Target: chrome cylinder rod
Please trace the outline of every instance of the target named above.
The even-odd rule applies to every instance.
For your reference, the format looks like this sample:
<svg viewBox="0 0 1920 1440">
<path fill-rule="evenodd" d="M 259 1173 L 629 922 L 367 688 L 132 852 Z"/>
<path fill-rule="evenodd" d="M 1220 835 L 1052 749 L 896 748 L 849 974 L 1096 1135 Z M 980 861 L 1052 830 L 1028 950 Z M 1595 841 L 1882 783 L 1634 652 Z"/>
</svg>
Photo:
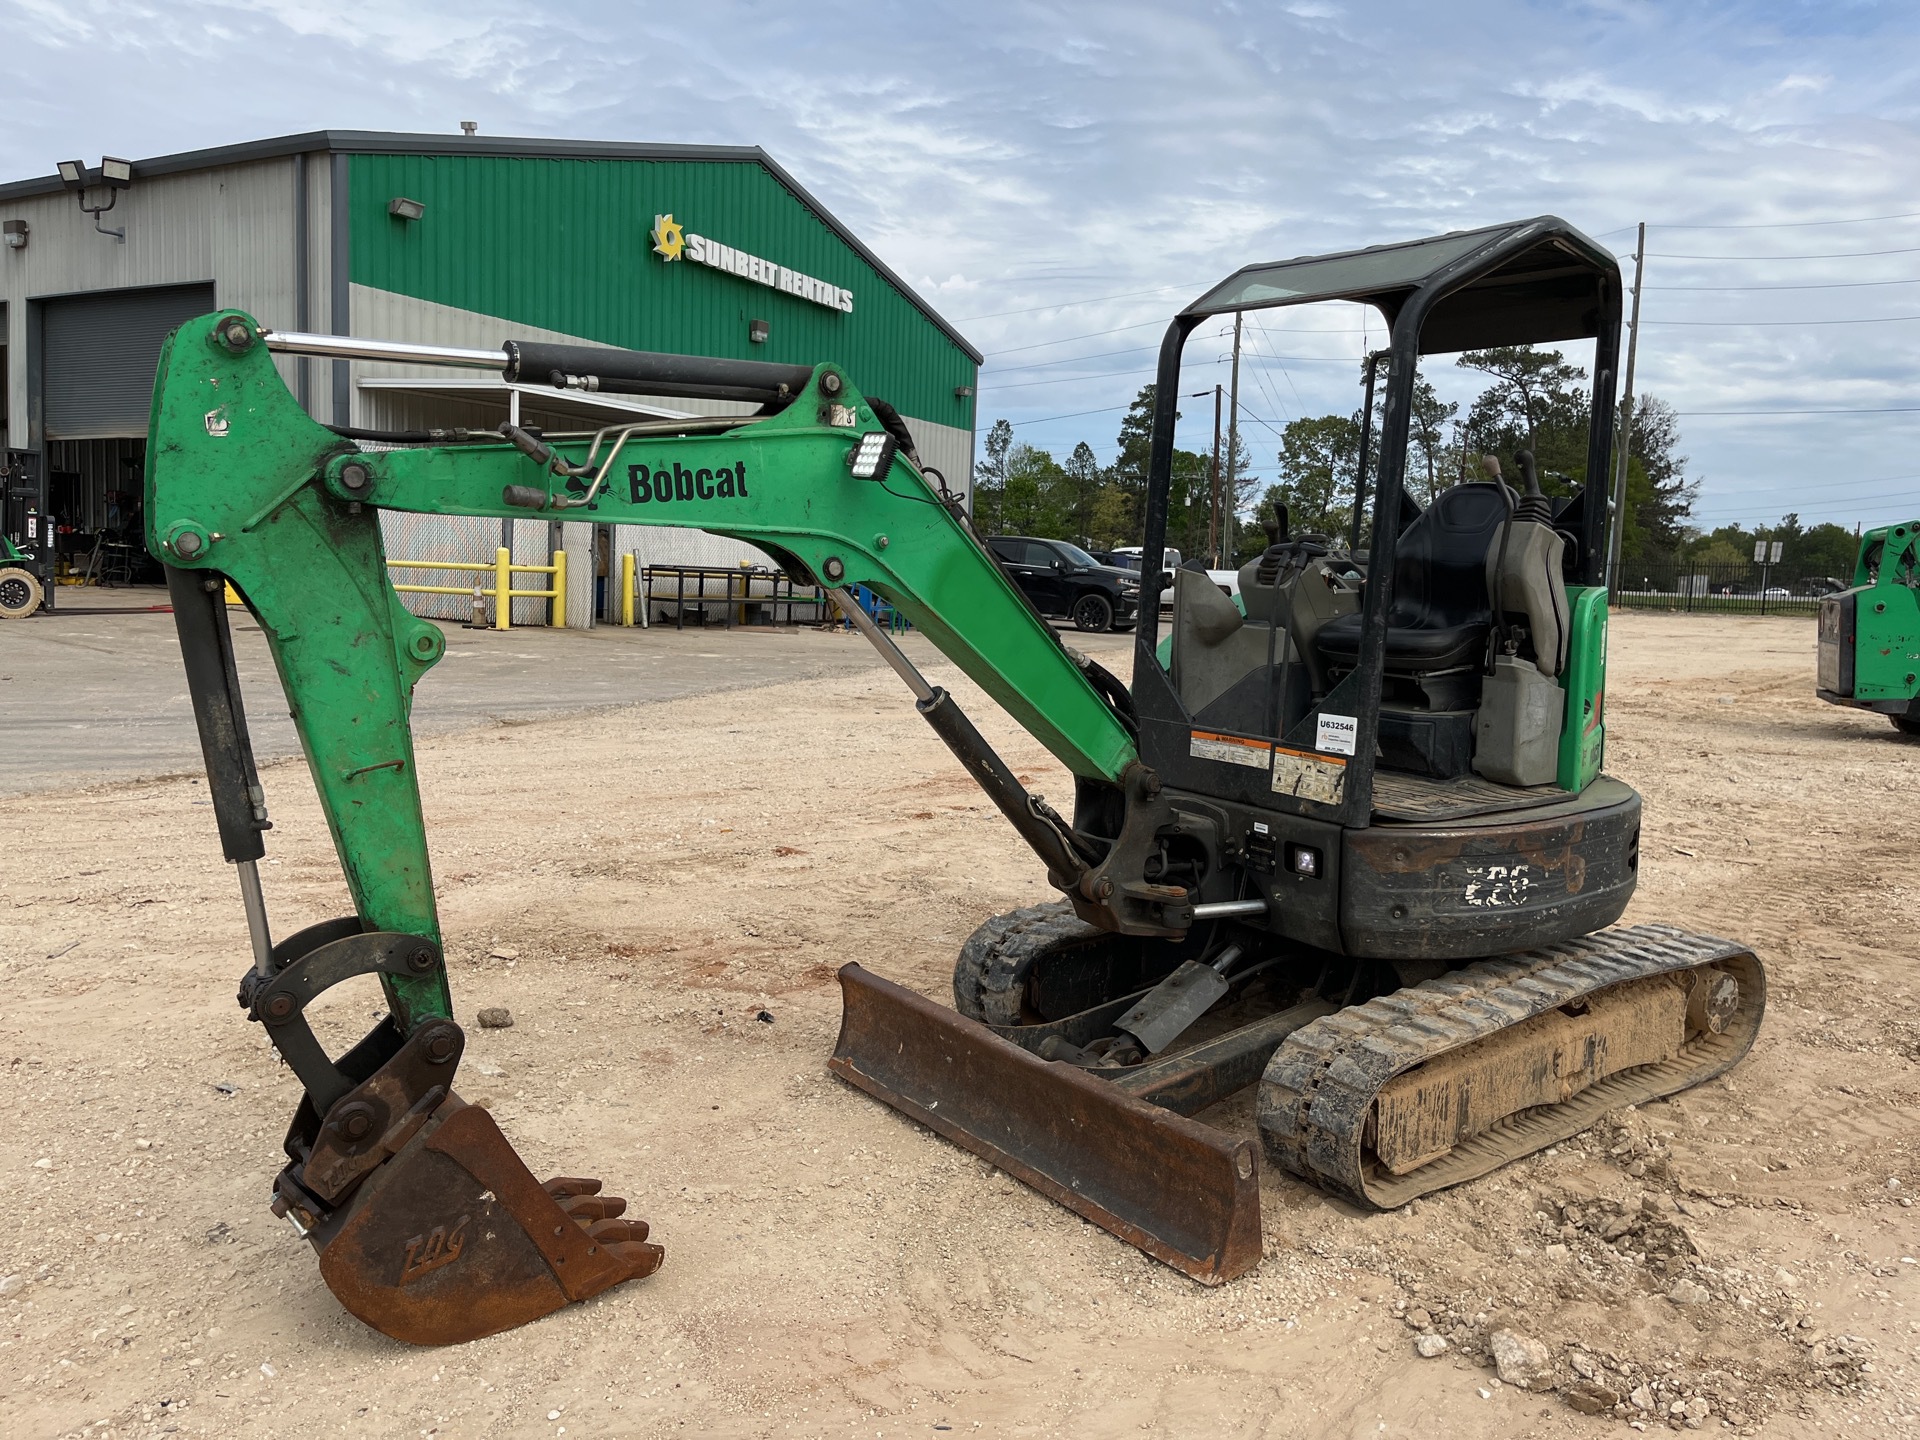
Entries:
<svg viewBox="0 0 1920 1440">
<path fill-rule="evenodd" d="M 891 638 L 881 630 L 860 604 L 850 588 L 842 587 L 830 592 L 843 615 L 874 647 L 904 681 L 919 701 L 932 701 L 934 690 Z"/>
<path fill-rule="evenodd" d="M 1268 901 L 1261 899 L 1248 899 L 1234 901 L 1201 903 L 1192 906 L 1195 921 L 1244 917 L 1252 918 L 1266 915 L 1269 908 Z"/>
<path fill-rule="evenodd" d="M 270 351 L 303 355 L 396 363 L 505 371 L 507 360 L 505 349 L 488 350 L 438 346 L 324 334 L 262 330 L 261 338 Z"/>
<path fill-rule="evenodd" d="M 264 978 L 273 975 L 272 942 L 264 902 L 264 898 L 256 862 L 249 860 L 236 862 L 245 913 L 254 956 L 256 973 Z"/>
</svg>

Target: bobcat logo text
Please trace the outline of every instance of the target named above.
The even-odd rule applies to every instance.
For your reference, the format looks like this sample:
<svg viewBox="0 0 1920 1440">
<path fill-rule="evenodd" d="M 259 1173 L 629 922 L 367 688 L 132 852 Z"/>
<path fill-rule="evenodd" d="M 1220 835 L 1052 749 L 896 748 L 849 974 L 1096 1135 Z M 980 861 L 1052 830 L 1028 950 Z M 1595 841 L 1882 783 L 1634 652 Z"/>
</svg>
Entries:
<svg viewBox="0 0 1920 1440">
<path fill-rule="evenodd" d="M 633 504 L 689 502 L 699 500 L 749 498 L 746 464 L 742 461 L 732 466 L 690 469 L 677 462 L 650 467 L 643 463 L 628 466 L 630 500 Z"/>
</svg>

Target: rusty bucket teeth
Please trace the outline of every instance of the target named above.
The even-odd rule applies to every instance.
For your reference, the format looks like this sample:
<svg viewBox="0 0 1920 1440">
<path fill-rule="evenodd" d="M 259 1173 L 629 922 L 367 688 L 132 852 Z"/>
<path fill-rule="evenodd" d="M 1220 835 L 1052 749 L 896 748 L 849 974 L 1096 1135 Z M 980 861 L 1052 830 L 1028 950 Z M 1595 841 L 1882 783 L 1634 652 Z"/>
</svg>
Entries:
<svg viewBox="0 0 1920 1440">
<path fill-rule="evenodd" d="M 450 1097 L 401 1149 L 369 1175 L 346 1202 L 308 1230 L 323 1277 L 342 1305 L 368 1325 L 395 1339 L 424 1346 L 462 1343 L 519 1326 L 619 1284 L 654 1273 L 664 1256 L 644 1221 L 623 1219 L 625 1200 L 600 1194 L 599 1180 L 568 1178 L 537 1182 L 487 1111 Z"/>
</svg>

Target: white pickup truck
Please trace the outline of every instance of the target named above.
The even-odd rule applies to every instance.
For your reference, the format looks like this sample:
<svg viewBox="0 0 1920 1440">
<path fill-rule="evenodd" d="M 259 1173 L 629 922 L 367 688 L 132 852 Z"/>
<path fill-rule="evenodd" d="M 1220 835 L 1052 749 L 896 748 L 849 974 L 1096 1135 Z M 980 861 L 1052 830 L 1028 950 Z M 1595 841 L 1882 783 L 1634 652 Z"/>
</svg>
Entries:
<svg viewBox="0 0 1920 1440">
<path fill-rule="evenodd" d="M 1137 571 L 1142 570 L 1143 546 L 1125 546 L 1106 552 L 1112 565 Z M 1208 569 L 1207 576 L 1227 594 L 1236 598 L 1240 593 L 1238 571 L 1234 569 Z M 1165 569 L 1179 568 L 1183 562 L 1181 551 L 1169 547 L 1165 552 Z M 1161 609 L 1171 609 L 1172 593 L 1170 589 L 1162 593 Z"/>
</svg>

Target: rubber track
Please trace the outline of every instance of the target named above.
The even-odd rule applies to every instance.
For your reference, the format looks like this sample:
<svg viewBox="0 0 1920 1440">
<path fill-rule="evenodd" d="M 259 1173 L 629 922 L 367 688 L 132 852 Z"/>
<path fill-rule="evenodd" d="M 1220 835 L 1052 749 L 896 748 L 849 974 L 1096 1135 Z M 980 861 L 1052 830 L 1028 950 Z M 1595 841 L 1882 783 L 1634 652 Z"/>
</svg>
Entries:
<svg viewBox="0 0 1920 1440">
<path fill-rule="evenodd" d="M 1268 1157 L 1287 1171 L 1370 1209 L 1392 1208 L 1425 1193 L 1465 1181 L 1587 1128 L 1608 1110 L 1677 1092 L 1723 1073 L 1749 1050 L 1765 1006 L 1765 984 L 1759 960 L 1743 945 L 1666 926 L 1622 927 L 1523 954 L 1485 961 L 1324 1017 L 1288 1038 L 1269 1064 L 1260 1085 L 1256 1114 Z M 1375 1097 L 1389 1080 L 1421 1063 L 1613 986 L 1715 964 L 1733 972 L 1740 985 L 1740 1005 L 1725 1034 L 1700 1036 L 1672 1060 L 1621 1072 L 1558 1104 L 1520 1112 L 1404 1177 L 1367 1165 L 1362 1144 Z"/>
<path fill-rule="evenodd" d="M 965 1017 L 992 1025 L 1010 1026 L 1023 1024 L 1022 1007 L 1026 975 L 1037 958 L 1053 949 L 1097 937 L 1105 932 L 1077 918 L 1070 903 L 1063 900 L 1027 907 L 993 917 L 977 928 L 963 945 L 954 970 L 953 985 L 956 1009 Z"/>
</svg>

